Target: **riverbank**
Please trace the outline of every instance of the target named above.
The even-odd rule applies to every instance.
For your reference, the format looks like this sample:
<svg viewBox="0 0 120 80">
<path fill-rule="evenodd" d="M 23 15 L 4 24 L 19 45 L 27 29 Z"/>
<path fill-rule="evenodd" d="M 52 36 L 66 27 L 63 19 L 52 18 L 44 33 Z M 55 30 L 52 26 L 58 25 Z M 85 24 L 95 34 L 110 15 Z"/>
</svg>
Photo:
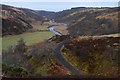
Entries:
<svg viewBox="0 0 120 80">
<path fill-rule="evenodd" d="M 48 27 L 50 31 L 51 31 L 55 34 L 60 36 L 63 35 L 68 35 L 69 34 L 67 28 L 67 26 L 63 24 L 58 24 L 60 25 L 52 25 Z"/>
<path fill-rule="evenodd" d="M 62 34 L 61 33 L 56 31 L 55 28 L 58 26 L 51 26 L 53 27 L 49 27 L 49 30 L 55 34 L 56 35 L 57 35 L 61 36 Z"/>
</svg>

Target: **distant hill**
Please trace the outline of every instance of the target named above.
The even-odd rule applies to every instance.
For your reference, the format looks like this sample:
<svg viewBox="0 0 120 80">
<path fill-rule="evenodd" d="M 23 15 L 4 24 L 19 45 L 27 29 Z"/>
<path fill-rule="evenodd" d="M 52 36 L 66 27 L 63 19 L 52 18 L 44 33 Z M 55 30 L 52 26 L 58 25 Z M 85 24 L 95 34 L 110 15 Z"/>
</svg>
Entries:
<svg viewBox="0 0 120 80">
<path fill-rule="evenodd" d="M 87 8 L 81 7 L 78 8 L 73 8 L 61 11 L 55 13 L 51 15 L 49 15 L 47 16 L 51 19 L 53 19 L 57 22 L 64 22 L 64 21 L 67 22 L 65 20 L 63 21 L 63 19 L 72 13 L 73 13 L 79 10 L 83 10 Z"/>
<path fill-rule="evenodd" d="M 54 14 L 56 12 L 49 11 L 37 10 L 38 14 L 41 16 L 47 17 L 48 19 L 49 16 Z"/>
<path fill-rule="evenodd" d="M 73 35 L 96 35 L 107 34 L 118 33 L 119 29 L 118 31 L 118 11 L 120 11 L 120 9 L 116 7 L 115 8 L 111 8 L 105 7 L 101 8 L 87 7 L 89 8 L 81 7 L 75 7 L 77 8 L 72 8 L 68 10 L 61 11 L 54 14 L 54 16 L 50 16 L 57 22 L 61 22 L 69 24 L 68 25 L 68 29 L 70 34 Z"/>
<path fill-rule="evenodd" d="M 2 14 L 0 14 L 0 17 L 2 21 L 2 33 L 3 37 L 5 35 L 20 34 L 24 32 L 29 29 L 33 28 L 31 24 L 32 23 L 39 21 L 41 22 L 44 21 L 44 17 L 43 16 L 48 15 L 46 14 L 50 12 L 48 12 L 44 13 L 46 15 L 43 15 L 43 13 L 44 12 L 29 9 L 23 8 L 19 8 L 11 6 L 5 5 L 0 6 L 2 7 Z"/>
<path fill-rule="evenodd" d="M 118 10 L 120 11 L 118 8 L 109 8 L 107 9 L 102 9 L 104 10 L 100 9 L 90 10 L 76 14 L 76 18 L 72 18 L 74 19 L 71 21 L 70 20 L 70 24 L 68 29 L 71 35 L 103 35 L 112 34 L 119 33 L 118 22 L 119 21 L 118 18 Z"/>
<path fill-rule="evenodd" d="M 2 21 L 2 35 L 9 35 L 16 34 L 20 34 L 28 30 L 28 29 L 32 29 L 34 27 L 30 24 L 32 23 L 39 22 L 43 22 L 45 20 L 49 21 L 51 18 L 53 21 L 53 18 L 55 22 L 67 23 L 68 25 L 68 30 L 71 36 L 72 35 L 93 35 L 110 34 L 117 33 L 119 32 L 118 27 L 118 11 L 120 11 L 120 9 L 116 7 L 114 8 L 102 7 L 104 8 L 90 7 L 77 7 L 66 10 L 61 11 L 57 12 L 46 11 L 38 10 L 34 10 L 23 8 L 19 8 L 11 6 L 3 5 L 2 6 L 2 14 L 0 14 L 0 17 Z"/>
</svg>

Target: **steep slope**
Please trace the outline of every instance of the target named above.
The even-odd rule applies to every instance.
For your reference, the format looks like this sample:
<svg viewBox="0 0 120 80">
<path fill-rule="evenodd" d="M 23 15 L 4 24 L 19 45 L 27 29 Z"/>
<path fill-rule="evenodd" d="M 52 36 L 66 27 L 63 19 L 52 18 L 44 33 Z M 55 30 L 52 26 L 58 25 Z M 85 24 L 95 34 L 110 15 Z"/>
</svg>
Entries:
<svg viewBox="0 0 120 80">
<path fill-rule="evenodd" d="M 64 48 L 61 50 L 64 56 L 67 60 L 71 64 L 79 70 L 81 71 L 81 70 L 87 73 L 92 76 L 97 77 L 103 77 L 101 78 L 107 77 L 105 78 L 112 77 L 110 78 L 116 77 L 116 79 L 119 75 L 118 57 L 120 48 L 119 46 L 120 46 L 119 42 L 120 38 L 120 37 L 116 36 L 112 36 L 113 35 L 109 36 L 91 36 L 93 37 L 89 36 L 81 37 L 81 36 L 69 39 L 70 41 L 64 44 Z"/>
<path fill-rule="evenodd" d="M 53 14 L 47 16 L 51 19 L 53 19 L 57 22 L 68 22 L 67 19 L 64 19 L 68 16 L 73 14 L 71 13 L 73 13 L 77 11 L 87 9 L 84 7 L 81 7 L 77 8 L 73 8 L 66 10 L 60 11 Z"/>
<path fill-rule="evenodd" d="M 5 5 L 0 6 L 2 7 L 2 8 L 1 12 L 0 17 L 2 21 L 2 33 L 3 37 L 4 35 L 19 34 L 26 31 L 27 30 L 32 28 L 31 23 L 37 21 L 42 21 L 43 19 L 43 17 L 39 15 L 36 11 L 28 9 L 14 7 Z"/>
<path fill-rule="evenodd" d="M 70 22 L 69 32 L 73 35 L 103 35 L 110 34 L 119 33 L 118 26 L 118 20 L 119 22 L 118 17 L 118 8 L 107 8 L 109 9 L 98 10 L 92 11 L 82 12 L 79 17 Z"/>
<path fill-rule="evenodd" d="M 65 11 L 58 12 L 54 14 L 55 16 L 53 17 L 55 21 L 60 22 L 66 23 L 68 24 L 68 28 L 70 35 L 96 35 L 109 34 L 118 33 L 119 29 L 118 31 L 118 11 L 120 11 L 119 8 L 115 7 L 115 8 L 102 7 L 104 8 L 94 8 L 88 7 L 90 8 L 85 8 L 77 7 L 79 8 L 74 8 L 67 10 L 63 10 Z"/>
</svg>

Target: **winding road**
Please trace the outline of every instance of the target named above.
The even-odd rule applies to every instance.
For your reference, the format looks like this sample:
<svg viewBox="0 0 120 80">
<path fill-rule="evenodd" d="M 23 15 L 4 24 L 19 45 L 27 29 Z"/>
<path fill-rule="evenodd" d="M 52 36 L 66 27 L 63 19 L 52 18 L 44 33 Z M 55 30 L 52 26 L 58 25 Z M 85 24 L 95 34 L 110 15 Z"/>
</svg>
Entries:
<svg viewBox="0 0 120 80">
<path fill-rule="evenodd" d="M 54 54 L 55 54 L 55 56 L 58 62 L 62 64 L 71 72 L 71 71 L 74 76 L 78 76 L 78 77 L 84 77 L 85 75 L 83 72 L 79 72 L 76 68 L 73 67 L 69 62 L 66 61 L 66 59 L 65 60 L 61 52 L 61 48 L 68 40 L 65 40 L 61 42 L 56 46 L 56 48 L 55 47 Z M 52 31 L 55 34 L 54 32 L 57 32 L 57 31 Z M 54 30 L 55 26 L 54 27 L 52 30 Z M 50 30 L 51 31 L 51 30 Z M 57 34 L 56 34 L 57 35 Z M 59 35 L 60 36 L 60 35 Z"/>
</svg>

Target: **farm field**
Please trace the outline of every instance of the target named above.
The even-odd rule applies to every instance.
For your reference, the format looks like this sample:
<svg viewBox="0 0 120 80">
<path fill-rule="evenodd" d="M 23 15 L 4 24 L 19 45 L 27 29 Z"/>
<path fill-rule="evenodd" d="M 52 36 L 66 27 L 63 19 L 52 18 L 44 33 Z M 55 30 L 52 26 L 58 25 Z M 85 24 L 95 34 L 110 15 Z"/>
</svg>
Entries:
<svg viewBox="0 0 120 80">
<path fill-rule="evenodd" d="M 54 35 L 53 33 L 48 31 L 49 32 L 38 32 L 24 33 L 19 35 L 7 36 L 2 38 L 2 49 L 5 50 L 6 49 L 17 42 L 19 40 L 22 38 L 23 38 L 27 45 L 31 45 L 37 43 L 41 41 L 45 41 L 44 40 L 48 39 Z"/>
</svg>

